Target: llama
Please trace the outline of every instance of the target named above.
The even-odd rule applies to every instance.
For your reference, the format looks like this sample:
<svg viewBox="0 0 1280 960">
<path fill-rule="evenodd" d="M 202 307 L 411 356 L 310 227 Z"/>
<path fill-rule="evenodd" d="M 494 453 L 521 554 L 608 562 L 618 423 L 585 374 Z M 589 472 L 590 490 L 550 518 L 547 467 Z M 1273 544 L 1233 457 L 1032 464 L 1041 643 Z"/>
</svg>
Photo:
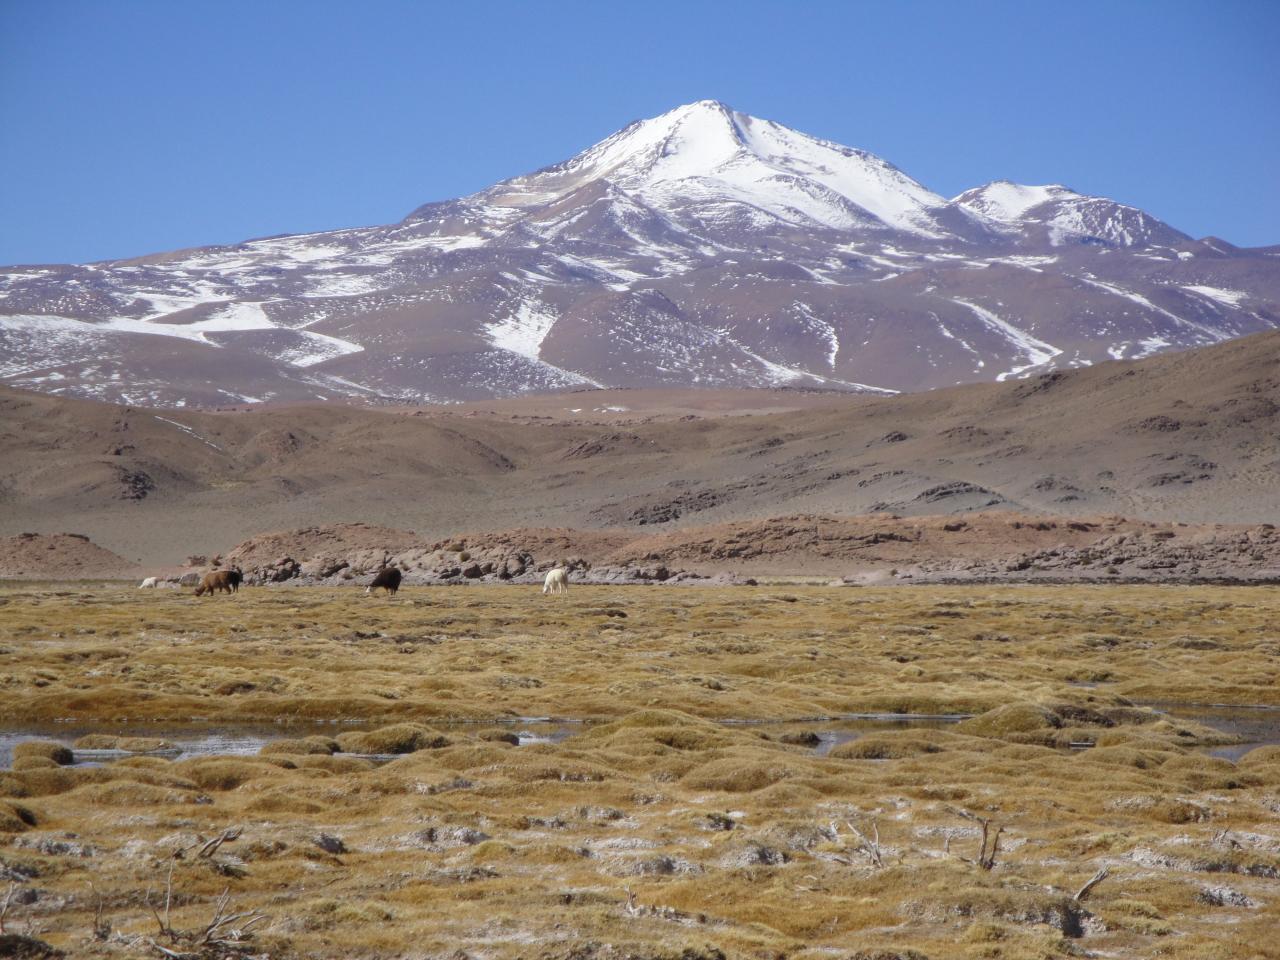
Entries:
<svg viewBox="0 0 1280 960">
<path fill-rule="evenodd" d="M 151 576 L 146 578 L 139 584 L 139 589 L 152 588 L 157 588 L 157 577 Z"/>
<path fill-rule="evenodd" d="M 372 582 L 366 589 L 366 594 L 371 594 L 374 589 L 383 588 L 388 596 L 394 596 L 398 590 L 402 580 L 402 573 L 400 569 L 394 566 L 385 567 L 376 574 Z"/>
<path fill-rule="evenodd" d="M 550 593 L 556 594 L 566 592 L 568 584 L 568 570 L 563 566 L 558 566 L 551 569 L 546 575 L 542 591 L 544 595 Z"/>
<path fill-rule="evenodd" d="M 207 593 L 211 596 L 216 592 L 237 593 L 242 580 L 242 573 L 236 569 L 229 570 L 215 571 L 206 574 L 194 593 L 198 597 Z"/>
</svg>

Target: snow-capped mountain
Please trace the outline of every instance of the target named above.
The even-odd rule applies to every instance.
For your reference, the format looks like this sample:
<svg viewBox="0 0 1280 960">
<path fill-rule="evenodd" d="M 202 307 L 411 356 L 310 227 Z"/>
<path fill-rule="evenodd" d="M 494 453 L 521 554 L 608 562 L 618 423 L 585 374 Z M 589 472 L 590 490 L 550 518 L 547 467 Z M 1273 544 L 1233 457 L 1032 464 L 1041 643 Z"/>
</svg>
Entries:
<svg viewBox="0 0 1280 960">
<path fill-rule="evenodd" d="M 952 202 L 977 216 L 996 223 L 1001 229 L 1024 238 L 1045 241 L 1054 246 L 1082 243 L 1092 243 L 1115 247 L 1168 247 L 1188 242 L 1191 238 L 1138 209 L 1103 198 L 1082 195 L 1062 185 L 1026 186 L 1004 181 L 996 181 L 961 194 Z"/>
<path fill-rule="evenodd" d="M 703 100 L 631 125 L 569 160 L 461 199 L 421 206 L 398 224 L 283 237 L 79 266 L 25 266 L 0 270 L 0 379 L 16 386 L 137 403 L 180 406 L 341 397 L 426 402 L 600 386 L 793 386 L 861 390 L 913 390 L 972 380 L 999 379 L 1222 340 L 1280 324 L 1280 248 L 1242 250 L 1215 239 L 1196 241 L 1138 209 L 1061 187 L 994 182 L 947 200 L 877 157 Z"/>
</svg>

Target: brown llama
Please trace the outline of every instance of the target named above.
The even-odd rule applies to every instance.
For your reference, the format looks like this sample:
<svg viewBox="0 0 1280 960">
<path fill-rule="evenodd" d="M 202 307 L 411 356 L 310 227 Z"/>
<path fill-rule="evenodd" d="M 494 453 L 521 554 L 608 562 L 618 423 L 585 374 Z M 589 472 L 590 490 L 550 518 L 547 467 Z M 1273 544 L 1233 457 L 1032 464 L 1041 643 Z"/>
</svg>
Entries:
<svg viewBox="0 0 1280 960">
<path fill-rule="evenodd" d="M 222 591 L 229 594 L 237 592 L 242 581 L 242 573 L 238 570 L 230 570 L 214 571 L 206 574 L 195 591 L 196 596 L 207 594 L 212 595 L 216 592 Z"/>
</svg>

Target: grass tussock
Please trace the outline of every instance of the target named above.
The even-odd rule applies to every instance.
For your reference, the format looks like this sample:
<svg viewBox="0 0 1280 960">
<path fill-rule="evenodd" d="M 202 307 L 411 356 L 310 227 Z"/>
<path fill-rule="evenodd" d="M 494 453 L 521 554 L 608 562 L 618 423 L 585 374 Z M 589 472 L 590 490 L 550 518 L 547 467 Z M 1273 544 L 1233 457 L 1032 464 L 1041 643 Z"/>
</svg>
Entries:
<svg viewBox="0 0 1280 960">
<path fill-rule="evenodd" d="M 179 762 L 172 765 L 175 773 L 189 779 L 200 788 L 206 790 L 224 791 L 233 790 L 250 781 L 259 778 L 278 778 L 285 768 L 258 758 L 237 757 L 233 758 L 202 758 Z"/>
<path fill-rule="evenodd" d="M 38 818 L 31 808 L 11 801 L 0 801 L 0 833 L 14 833 L 26 831 L 38 824 Z"/>
<path fill-rule="evenodd" d="M 340 744 L 327 738 L 313 737 L 300 739 L 284 738 L 268 742 L 260 748 L 259 754 L 263 756 L 280 755 L 287 755 L 291 757 L 302 755 L 316 755 L 329 756 L 340 750 Z"/>
<path fill-rule="evenodd" d="M 69 765 L 74 762 L 74 756 L 71 749 L 60 743 L 49 741 L 25 741 L 15 745 L 13 749 L 13 760 L 36 759 L 43 759 L 58 765 Z"/>
<path fill-rule="evenodd" d="M 439 749 L 450 745 L 450 739 L 438 731 L 418 724 L 402 723 L 367 731 L 353 731 L 340 734 L 335 738 L 340 750 L 347 753 L 380 754 L 401 754 L 430 749 Z"/>
</svg>

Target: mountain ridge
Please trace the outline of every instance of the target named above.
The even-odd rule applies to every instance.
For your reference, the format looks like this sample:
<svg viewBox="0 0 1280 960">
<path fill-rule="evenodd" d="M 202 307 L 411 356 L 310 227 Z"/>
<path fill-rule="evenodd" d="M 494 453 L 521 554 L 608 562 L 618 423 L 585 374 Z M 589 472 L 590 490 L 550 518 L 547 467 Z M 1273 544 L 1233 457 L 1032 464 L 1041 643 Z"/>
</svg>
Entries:
<svg viewBox="0 0 1280 960">
<path fill-rule="evenodd" d="M 418 206 L 397 224 L 270 238 L 92 264 L 0 269 L 0 381 L 45 392 L 177 407 L 317 399 L 422 403 L 510 396 L 584 386 L 829 387 L 847 390 L 910 391 L 1056 369 L 1216 342 L 1280 325 L 1280 259 L 1267 248 L 1253 251 L 1191 238 L 1139 209 L 1053 185 L 1037 187 L 993 181 L 947 200 L 881 158 L 732 110 L 717 101 L 699 101 L 629 126 L 564 161 L 461 198 Z"/>
</svg>

